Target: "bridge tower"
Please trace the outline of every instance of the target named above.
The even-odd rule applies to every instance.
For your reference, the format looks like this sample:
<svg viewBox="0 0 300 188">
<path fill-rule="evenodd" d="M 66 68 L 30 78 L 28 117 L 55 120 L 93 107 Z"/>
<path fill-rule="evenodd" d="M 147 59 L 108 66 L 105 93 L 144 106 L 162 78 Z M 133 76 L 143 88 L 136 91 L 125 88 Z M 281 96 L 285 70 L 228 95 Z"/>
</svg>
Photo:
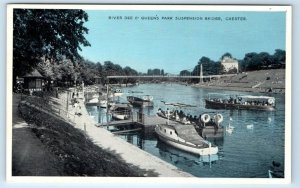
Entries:
<svg viewBox="0 0 300 188">
<path fill-rule="evenodd" d="M 200 72 L 199 79 L 200 77 L 199 81 L 201 81 L 198 83 L 202 83 L 203 81 L 203 76 L 202 63 L 200 66 Z"/>
</svg>

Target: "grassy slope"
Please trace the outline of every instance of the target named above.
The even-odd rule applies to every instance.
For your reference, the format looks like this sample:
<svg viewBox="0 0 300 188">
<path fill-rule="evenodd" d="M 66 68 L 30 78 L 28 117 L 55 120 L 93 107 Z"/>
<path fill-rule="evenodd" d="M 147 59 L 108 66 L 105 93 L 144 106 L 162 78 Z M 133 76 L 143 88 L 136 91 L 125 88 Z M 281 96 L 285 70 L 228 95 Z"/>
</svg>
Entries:
<svg viewBox="0 0 300 188">
<path fill-rule="evenodd" d="M 272 92 L 280 93 L 284 93 L 285 91 L 285 69 L 272 69 L 268 70 L 263 70 L 247 72 L 241 73 L 237 75 L 232 77 L 228 77 L 215 80 L 211 80 L 210 82 L 206 82 L 201 86 L 217 87 L 222 88 L 226 88 L 229 90 L 253 91 L 258 92 L 269 92 L 271 88 Z"/>
<path fill-rule="evenodd" d="M 19 109 L 24 119 L 28 122 L 32 124 L 31 130 L 34 134 L 56 158 L 56 167 L 60 173 L 61 176 L 118 176 L 122 177 L 131 176 L 141 176 L 145 173 L 140 169 L 126 163 L 116 154 L 110 151 L 104 150 L 97 146 L 88 138 L 85 135 L 82 131 L 76 129 L 71 125 L 63 120 L 41 111 L 35 109 L 26 105 L 22 104 Z"/>
</svg>

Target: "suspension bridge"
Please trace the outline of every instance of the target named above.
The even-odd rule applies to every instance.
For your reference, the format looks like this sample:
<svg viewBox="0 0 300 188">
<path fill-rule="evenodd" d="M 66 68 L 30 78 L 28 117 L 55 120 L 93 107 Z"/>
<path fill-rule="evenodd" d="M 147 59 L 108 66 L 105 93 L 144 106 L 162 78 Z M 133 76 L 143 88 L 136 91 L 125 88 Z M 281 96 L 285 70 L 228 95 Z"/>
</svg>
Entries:
<svg viewBox="0 0 300 188">
<path fill-rule="evenodd" d="M 208 78 L 210 80 L 213 78 L 230 77 L 237 75 L 238 74 L 230 74 L 212 75 L 203 75 L 202 65 L 201 65 L 199 73 L 201 74 L 197 75 L 177 75 L 173 74 L 161 75 L 119 75 L 107 76 L 107 79 L 119 79 L 136 78 L 170 78 L 187 79 L 199 79 L 200 83 L 201 81 L 202 83 L 204 78 Z"/>
<path fill-rule="evenodd" d="M 235 74 L 222 74 L 218 75 L 210 75 L 202 76 L 204 75 L 196 76 L 191 76 L 173 75 L 139 75 L 133 76 L 121 75 L 107 76 L 107 79 L 120 79 L 135 78 L 139 79 L 144 78 L 154 78 L 152 79 L 159 78 L 168 78 L 185 79 L 190 79 L 194 78 L 199 79 L 199 82 L 203 82 L 203 79 L 206 78 L 210 80 L 213 78 L 217 78 L 230 77 L 237 75 Z"/>
<path fill-rule="evenodd" d="M 202 76 L 204 75 L 199 76 L 195 76 L 189 75 L 191 76 L 179 75 L 121 75 L 107 76 L 108 79 L 116 79 L 121 78 L 119 79 L 134 78 L 172 78 L 191 79 L 195 78 L 198 79 L 209 78 L 209 79 L 213 78 L 230 77 L 237 75 L 235 74 L 224 74 L 220 75 L 208 75 Z"/>
</svg>

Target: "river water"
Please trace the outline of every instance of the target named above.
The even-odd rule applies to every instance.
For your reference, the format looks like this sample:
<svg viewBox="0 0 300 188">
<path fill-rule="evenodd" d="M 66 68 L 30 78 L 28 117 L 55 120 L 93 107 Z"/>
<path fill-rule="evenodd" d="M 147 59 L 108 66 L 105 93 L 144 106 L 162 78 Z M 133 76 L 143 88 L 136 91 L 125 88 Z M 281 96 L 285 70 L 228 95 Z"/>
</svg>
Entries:
<svg viewBox="0 0 300 188">
<path fill-rule="evenodd" d="M 273 160 L 280 163 L 283 170 L 284 166 L 285 132 L 285 103 L 284 95 L 270 95 L 275 97 L 276 101 L 276 111 L 271 112 L 267 111 L 229 110 L 220 110 L 206 109 L 203 100 L 210 93 L 235 94 L 240 94 L 263 95 L 259 93 L 252 93 L 232 91 L 205 89 L 177 84 L 167 84 L 143 84 L 132 87 L 123 88 L 124 95 L 118 99 L 122 102 L 126 102 L 126 96 L 131 95 L 151 95 L 154 99 L 154 107 L 143 109 L 145 114 L 155 114 L 158 108 L 167 109 L 161 101 L 183 103 L 198 106 L 187 108 L 178 109 L 195 116 L 205 112 L 221 113 L 225 119 L 222 123 L 223 127 L 230 125 L 234 127 L 233 133 L 225 132 L 224 139 L 208 140 L 219 146 L 219 151 L 217 155 L 200 157 L 192 155 L 176 149 L 159 141 L 154 133 L 146 134 L 142 132 L 135 132 L 119 135 L 123 139 L 152 154 L 176 166 L 181 169 L 198 177 L 218 177 L 222 178 L 226 177 L 257 178 L 264 178 L 269 177 L 267 173 L 270 168 Z M 93 107 L 86 107 L 90 114 L 94 116 L 95 120 L 99 121 L 103 120 L 103 116 L 98 118 L 99 114 L 103 114 L 104 110 Z"/>
</svg>

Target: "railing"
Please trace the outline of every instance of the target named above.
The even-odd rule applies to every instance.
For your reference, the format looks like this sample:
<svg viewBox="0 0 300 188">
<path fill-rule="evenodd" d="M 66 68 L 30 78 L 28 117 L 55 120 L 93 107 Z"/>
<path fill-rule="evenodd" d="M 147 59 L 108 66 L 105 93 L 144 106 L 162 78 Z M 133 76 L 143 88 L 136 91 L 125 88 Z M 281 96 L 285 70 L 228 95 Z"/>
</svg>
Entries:
<svg viewBox="0 0 300 188">
<path fill-rule="evenodd" d="M 32 96 L 21 94 L 21 102 L 26 104 L 39 110 L 42 110 L 48 113 L 54 114 L 55 115 L 68 121 L 69 122 L 75 123 L 75 115 L 68 112 L 67 110 L 63 109 L 65 107 L 59 108 L 57 106 L 53 105 L 53 102 L 48 99 L 49 95 L 43 95 L 42 97 Z M 67 101 L 68 102 L 68 106 L 70 101 L 64 100 L 66 99 L 60 99 L 63 103 L 67 105 Z"/>
<path fill-rule="evenodd" d="M 234 76 L 237 74 L 225 74 L 221 75 L 213 75 L 199 76 L 201 75 L 197 76 L 188 76 L 172 75 L 141 75 L 137 76 L 125 75 L 119 75 L 111 76 L 107 76 L 108 79 L 113 78 L 208 78 L 219 77 L 217 78 L 222 77 L 227 77 Z"/>
</svg>

